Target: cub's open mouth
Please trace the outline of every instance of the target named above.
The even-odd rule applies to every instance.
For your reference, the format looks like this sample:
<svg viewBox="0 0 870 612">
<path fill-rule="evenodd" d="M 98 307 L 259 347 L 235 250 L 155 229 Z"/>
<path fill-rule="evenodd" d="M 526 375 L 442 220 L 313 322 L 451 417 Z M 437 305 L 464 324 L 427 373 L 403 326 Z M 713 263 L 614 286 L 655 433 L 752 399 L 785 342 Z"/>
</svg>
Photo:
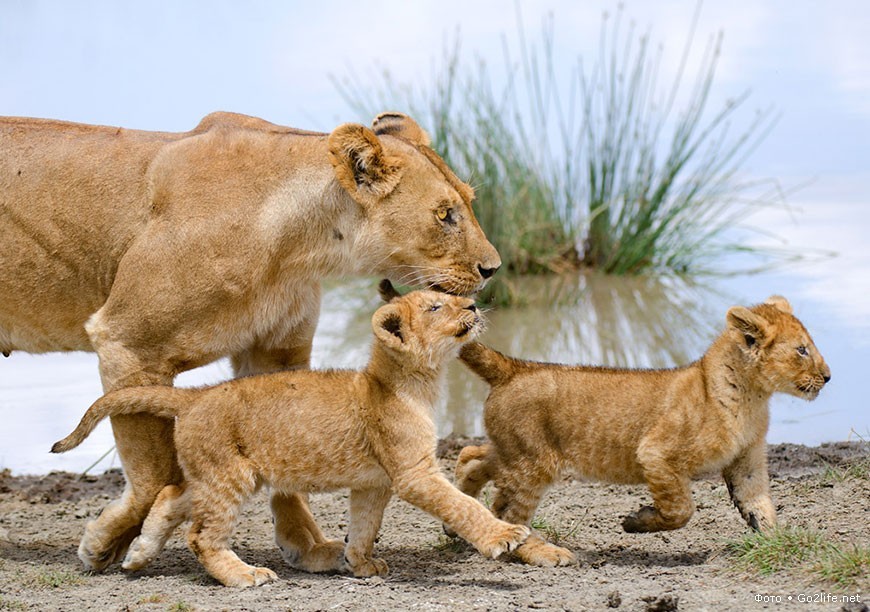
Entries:
<svg viewBox="0 0 870 612">
<path fill-rule="evenodd" d="M 460 329 L 454 337 L 461 338 L 467 336 L 471 331 L 478 327 L 480 320 L 479 318 L 475 318 L 474 322 L 460 322 Z"/>
</svg>

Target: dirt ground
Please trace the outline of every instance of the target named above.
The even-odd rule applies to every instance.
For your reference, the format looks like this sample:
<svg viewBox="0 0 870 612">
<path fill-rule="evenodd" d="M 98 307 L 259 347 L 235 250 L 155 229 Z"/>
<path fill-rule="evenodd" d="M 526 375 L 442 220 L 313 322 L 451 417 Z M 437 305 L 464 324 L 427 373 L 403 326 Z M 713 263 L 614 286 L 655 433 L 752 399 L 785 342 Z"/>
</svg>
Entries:
<svg viewBox="0 0 870 612">
<path fill-rule="evenodd" d="M 466 545 L 442 537 L 440 523 L 410 505 L 394 499 L 389 506 L 376 552 L 391 566 L 387 578 L 358 579 L 342 575 L 311 575 L 286 567 L 273 543 L 265 493 L 258 494 L 247 506 L 236 530 L 235 550 L 246 562 L 271 567 L 280 575 L 277 582 L 241 591 L 220 586 L 205 573 L 185 546 L 179 530 L 159 559 L 144 571 L 128 575 L 116 565 L 100 575 L 83 573 L 75 553 L 84 526 L 122 489 L 123 477 L 116 471 L 95 478 L 56 473 L 40 477 L 14 477 L 0 471 L 0 610 L 430 610 L 480 609 L 485 610 L 757 610 L 761 609 L 866 610 L 861 604 L 842 605 L 830 596 L 859 595 L 862 602 L 870 600 L 867 575 L 846 591 L 808 572 L 761 575 L 737 572 L 724 542 L 740 537 L 747 528 L 729 501 L 724 482 L 714 477 L 697 481 L 693 488 L 698 510 L 687 527 L 674 532 L 644 535 L 622 533 L 620 517 L 651 499 L 644 487 L 586 483 L 567 479 L 551 490 L 536 515 L 544 528 L 579 555 L 579 565 L 552 569 L 528 567 L 509 559 L 487 560 Z M 794 445 L 770 446 L 773 495 L 783 523 L 817 529 L 838 543 L 870 546 L 870 482 L 865 475 L 840 479 L 838 470 L 870 459 L 870 443 L 836 443 L 813 448 Z M 343 493 L 312 495 L 312 507 L 326 534 L 342 538 L 347 524 L 347 494 Z M 445 469 L 452 474 L 453 461 L 464 440 L 448 439 L 439 446 Z M 821 599 L 823 603 L 802 603 L 807 599 Z"/>
</svg>

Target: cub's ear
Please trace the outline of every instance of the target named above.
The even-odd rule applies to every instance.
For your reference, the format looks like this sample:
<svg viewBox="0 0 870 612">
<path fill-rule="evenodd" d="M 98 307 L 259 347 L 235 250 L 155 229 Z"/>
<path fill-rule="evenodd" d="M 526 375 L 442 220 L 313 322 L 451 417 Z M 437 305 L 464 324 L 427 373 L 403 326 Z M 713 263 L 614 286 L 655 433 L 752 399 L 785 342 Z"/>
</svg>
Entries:
<svg viewBox="0 0 870 612">
<path fill-rule="evenodd" d="M 382 279 L 378 286 L 378 291 L 381 298 L 385 303 L 389 303 L 401 297 L 401 295 L 394 287 L 389 279 Z"/>
<path fill-rule="evenodd" d="M 390 348 L 397 350 L 403 350 L 405 347 L 405 323 L 399 306 L 394 304 L 389 304 L 379 308 L 373 316 L 372 323 L 373 330 L 376 338 Z"/>
<path fill-rule="evenodd" d="M 785 297 L 778 295 L 771 295 L 765 302 L 765 304 L 773 305 L 779 310 L 785 313 L 789 314 L 793 314 L 793 310 L 791 305 Z"/>
<path fill-rule="evenodd" d="M 419 146 L 430 146 L 430 139 L 428 134 L 412 119 L 406 115 L 398 112 L 386 112 L 378 115 L 374 120 L 371 127 L 376 135 L 389 135 L 401 137 Z"/>
<path fill-rule="evenodd" d="M 763 341 L 766 338 L 769 327 L 768 323 L 764 319 L 747 308 L 740 306 L 734 306 L 728 310 L 726 317 L 728 324 L 742 333 L 746 342 L 747 346 L 752 346 Z"/>
<path fill-rule="evenodd" d="M 400 160 L 385 153 L 381 144 L 374 132 L 364 126 L 357 124 L 343 124 L 335 129 L 328 138 L 329 159 L 333 166 L 336 177 L 343 188 L 349 192 L 353 198 L 363 205 L 372 204 L 390 194 L 399 182 L 402 170 Z"/>
</svg>

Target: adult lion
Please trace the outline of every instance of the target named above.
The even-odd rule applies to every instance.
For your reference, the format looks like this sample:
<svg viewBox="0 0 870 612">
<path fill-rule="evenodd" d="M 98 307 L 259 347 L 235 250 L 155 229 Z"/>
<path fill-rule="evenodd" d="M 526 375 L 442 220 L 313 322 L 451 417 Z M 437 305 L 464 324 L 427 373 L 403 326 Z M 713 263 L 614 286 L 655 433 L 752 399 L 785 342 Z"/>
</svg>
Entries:
<svg viewBox="0 0 870 612">
<path fill-rule="evenodd" d="M 412 119 L 397 113 L 380 114 L 370 129 L 358 124 L 342 124 L 329 135 L 295 130 L 238 114 L 214 113 L 188 133 L 156 133 L 25 118 L 0 119 L 0 240 L 4 252 L 0 265 L 0 352 L 97 351 L 104 391 L 138 385 L 171 384 L 176 374 L 230 355 L 237 376 L 308 366 L 320 302 L 320 280 L 332 276 L 380 274 L 401 282 L 467 295 L 480 289 L 501 264 L 497 253 L 481 231 L 471 209 L 473 190 L 458 179 L 430 147 L 427 135 Z M 124 495 L 87 526 L 78 554 L 87 567 L 98 570 L 121 558 L 160 489 L 181 479 L 172 442 L 172 420 L 136 414 L 112 418 L 113 432 L 128 481 Z M 272 503 L 276 519 L 276 540 L 290 564 L 314 572 L 341 562 L 341 543 L 326 540 L 312 519 L 304 496 L 275 494 Z"/>
</svg>

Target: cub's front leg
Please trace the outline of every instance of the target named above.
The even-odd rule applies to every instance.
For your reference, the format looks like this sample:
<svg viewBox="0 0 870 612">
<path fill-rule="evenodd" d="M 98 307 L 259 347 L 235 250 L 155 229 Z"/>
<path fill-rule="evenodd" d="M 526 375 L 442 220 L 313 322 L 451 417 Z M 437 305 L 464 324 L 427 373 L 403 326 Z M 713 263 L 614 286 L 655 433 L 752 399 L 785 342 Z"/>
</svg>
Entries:
<svg viewBox="0 0 870 612">
<path fill-rule="evenodd" d="M 495 518 L 480 502 L 456 489 L 442 474 L 433 454 L 409 469 L 403 470 L 393 476 L 393 488 L 398 496 L 439 519 L 458 535 L 469 542 L 484 555 L 495 558 L 505 552 L 513 550 L 527 539 L 530 532 L 526 526 L 510 524 Z"/>
<path fill-rule="evenodd" d="M 766 450 L 766 443 L 763 438 L 747 449 L 722 471 L 732 501 L 746 522 L 755 530 L 765 531 L 774 527 L 777 522 L 776 511 L 770 495 Z"/>
<path fill-rule="evenodd" d="M 345 548 L 344 559 L 349 570 L 357 577 L 367 577 L 377 575 L 387 575 L 388 567 L 385 561 L 373 557 L 373 546 L 382 522 L 383 514 L 392 494 L 390 488 L 376 488 L 372 489 L 355 489 L 350 492 L 350 523 L 347 544 Z"/>
</svg>

